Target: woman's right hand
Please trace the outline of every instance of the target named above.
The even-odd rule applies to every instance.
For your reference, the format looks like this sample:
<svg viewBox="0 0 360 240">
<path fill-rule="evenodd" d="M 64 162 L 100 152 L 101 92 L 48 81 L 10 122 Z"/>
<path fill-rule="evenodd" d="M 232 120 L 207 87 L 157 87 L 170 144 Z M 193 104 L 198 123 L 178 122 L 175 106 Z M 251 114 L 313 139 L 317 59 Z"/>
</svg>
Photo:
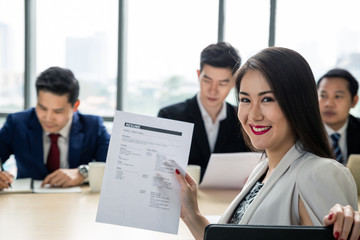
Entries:
<svg viewBox="0 0 360 240">
<path fill-rule="evenodd" d="M 323 222 L 324 226 L 328 226 L 333 225 L 333 234 L 335 239 L 343 239 L 356 240 L 360 239 L 360 212 L 355 210 L 349 205 L 345 206 L 339 205 L 341 204 L 337 204 L 331 208 L 328 215 L 325 216 Z"/>
<path fill-rule="evenodd" d="M 13 182 L 13 176 L 8 172 L 4 171 L 0 171 L 0 190 L 2 190 L 6 188 L 9 188 L 11 183 Z"/>
<path fill-rule="evenodd" d="M 181 213 L 180 217 L 183 219 L 189 216 L 193 216 L 195 212 L 199 212 L 197 198 L 197 184 L 193 178 L 187 173 L 186 173 L 185 177 L 181 175 L 178 169 L 175 170 L 176 176 L 181 186 Z"/>
<path fill-rule="evenodd" d="M 208 220 L 200 213 L 198 205 L 197 196 L 197 192 L 198 186 L 194 179 L 187 173 L 186 173 L 185 177 L 181 175 L 178 169 L 176 169 L 175 174 L 181 186 L 181 212 L 180 217 L 188 227 L 196 239 L 203 239 L 204 235 L 205 227 L 210 224 Z"/>
</svg>

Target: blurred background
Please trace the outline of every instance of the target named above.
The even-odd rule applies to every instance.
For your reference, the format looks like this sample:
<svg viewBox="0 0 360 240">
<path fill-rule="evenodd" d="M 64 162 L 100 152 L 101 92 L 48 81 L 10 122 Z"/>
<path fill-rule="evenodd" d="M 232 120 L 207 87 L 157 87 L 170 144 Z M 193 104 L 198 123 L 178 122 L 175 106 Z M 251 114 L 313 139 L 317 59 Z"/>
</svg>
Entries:
<svg viewBox="0 0 360 240">
<path fill-rule="evenodd" d="M 355 0 L 204 0 L 27 0 L 0 0 L 0 125 L 2 125 L 7 114 L 36 106 L 36 96 L 34 81 L 39 73 L 51 66 L 69 67 L 80 82 L 80 105 L 79 110 L 83 113 L 94 114 L 102 116 L 110 133 L 115 110 L 119 110 L 155 116 L 161 107 L 184 100 L 195 95 L 199 88 L 195 71 L 199 69 L 200 51 L 210 44 L 219 41 L 227 41 L 238 49 L 244 62 L 252 55 L 269 46 L 279 46 L 291 48 L 302 54 L 310 64 L 316 79 L 333 67 L 342 67 L 350 71 L 356 78 L 360 80 L 360 29 L 358 25 L 360 21 L 360 1 Z M 234 94 L 230 92 L 227 101 L 236 103 Z M 355 116 L 360 116 L 360 109 L 358 105 L 352 112 Z"/>
</svg>

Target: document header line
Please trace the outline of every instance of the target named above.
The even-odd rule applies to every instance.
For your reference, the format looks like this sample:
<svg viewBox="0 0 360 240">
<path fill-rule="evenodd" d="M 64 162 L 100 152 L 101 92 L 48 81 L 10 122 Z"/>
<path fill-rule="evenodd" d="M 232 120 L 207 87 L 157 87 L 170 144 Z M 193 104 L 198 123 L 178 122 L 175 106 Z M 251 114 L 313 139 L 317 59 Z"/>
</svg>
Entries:
<svg viewBox="0 0 360 240">
<path fill-rule="evenodd" d="M 127 127 L 138 129 L 146 130 L 151 131 L 163 133 L 168 134 L 180 136 L 182 136 L 182 132 L 175 131 L 164 129 L 156 128 L 148 126 L 141 125 L 127 122 L 125 122 L 124 126 Z"/>
</svg>

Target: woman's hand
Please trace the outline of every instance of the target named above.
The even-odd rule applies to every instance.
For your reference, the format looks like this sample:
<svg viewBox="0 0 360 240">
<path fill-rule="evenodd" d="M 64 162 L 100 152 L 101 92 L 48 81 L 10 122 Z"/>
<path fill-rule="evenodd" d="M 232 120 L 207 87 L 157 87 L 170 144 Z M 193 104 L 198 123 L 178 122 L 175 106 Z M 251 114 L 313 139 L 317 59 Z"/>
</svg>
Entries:
<svg viewBox="0 0 360 240">
<path fill-rule="evenodd" d="M 356 240 L 360 239 L 360 214 L 358 211 L 354 211 L 352 207 L 348 205 L 346 206 L 341 206 L 340 204 L 336 204 L 335 206 L 330 209 L 329 214 L 325 216 L 323 222 L 325 226 L 333 225 L 333 235 L 335 239 L 345 239 Z"/>
<path fill-rule="evenodd" d="M 181 213 L 180 217 L 183 219 L 191 216 L 195 213 L 199 212 L 198 204 L 197 199 L 197 184 L 193 178 L 192 178 L 187 172 L 184 178 L 176 168 L 176 176 L 181 186 Z"/>
<path fill-rule="evenodd" d="M 203 239 L 204 235 L 205 227 L 210 224 L 208 220 L 200 213 L 198 205 L 197 196 L 197 190 L 198 186 L 194 179 L 187 173 L 186 173 L 185 177 L 181 175 L 178 169 L 176 169 L 175 174 L 181 186 L 181 212 L 180 217 L 188 227 L 196 239 Z"/>
</svg>

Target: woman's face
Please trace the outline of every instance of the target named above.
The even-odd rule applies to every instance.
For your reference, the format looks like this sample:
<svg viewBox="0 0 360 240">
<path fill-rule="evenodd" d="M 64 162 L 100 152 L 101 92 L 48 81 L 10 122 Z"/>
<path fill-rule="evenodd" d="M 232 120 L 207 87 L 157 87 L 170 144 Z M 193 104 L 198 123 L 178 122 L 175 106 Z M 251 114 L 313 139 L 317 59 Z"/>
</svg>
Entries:
<svg viewBox="0 0 360 240">
<path fill-rule="evenodd" d="M 271 88 L 266 80 L 259 71 L 253 71 L 251 70 L 246 72 L 242 79 L 239 94 L 239 100 L 238 117 L 245 131 L 249 137 L 253 146 L 259 150 L 266 150 L 268 154 L 272 151 L 280 151 L 286 153 L 295 142 L 295 138 L 293 132 L 278 103 Z"/>
</svg>

